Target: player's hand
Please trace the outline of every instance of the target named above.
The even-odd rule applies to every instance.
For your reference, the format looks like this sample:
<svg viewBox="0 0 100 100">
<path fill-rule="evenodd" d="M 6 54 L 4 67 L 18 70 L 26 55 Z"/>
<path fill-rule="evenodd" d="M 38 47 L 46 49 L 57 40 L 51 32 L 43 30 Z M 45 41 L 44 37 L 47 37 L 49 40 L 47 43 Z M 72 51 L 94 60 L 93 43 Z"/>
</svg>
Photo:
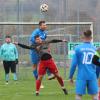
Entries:
<svg viewBox="0 0 100 100">
<path fill-rule="evenodd" d="M 18 45 L 18 42 L 13 42 L 13 44 Z"/>
<path fill-rule="evenodd" d="M 73 79 L 69 79 L 69 82 L 73 85 L 74 84 L 74 80 Z"/>
<path fill-rule="evenodd" d="M 64 39 L 65 40 L 61 40 L 64 42 L 68 42 L 68 41 Z"/>
<path fill-rule="evenodd" d="M 37 46 L 36 49 L 38 51 L 40 51 L 41 46 Z"/>
<path fill-rule="evenodd" d="M 18 64 L 18 59 L 16 59 L 15 62 L 15 64 Z"/>
</svg>

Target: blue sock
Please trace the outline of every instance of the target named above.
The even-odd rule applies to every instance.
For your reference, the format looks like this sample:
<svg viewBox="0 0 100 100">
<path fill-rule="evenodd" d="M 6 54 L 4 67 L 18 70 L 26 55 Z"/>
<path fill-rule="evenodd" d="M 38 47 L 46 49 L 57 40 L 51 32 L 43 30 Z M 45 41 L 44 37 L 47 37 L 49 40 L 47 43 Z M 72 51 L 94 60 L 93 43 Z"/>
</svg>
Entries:
<svg viewBox="0 0 100 100">
<path fill-rule="evenodd" d="M 50 73 L 49 69 L 46 70 L 48 76 L 52 75 L 51 74 L 51 71 Z"/>
<path fill-rule="evenodd" d="M 33 69 L 33 74 L 36 79 L 38 78 L 38 73 L 36 68 L 34 71 Z"/>
<path fill-rule="evenodd" d="M 15 81 L 17 80 L 17 76 L 15 72 L 13 77 Z"/>
<path fill-rule="evenodd" d="M 5 80 L 8 81 L 9 79 L 9 74 L 5 74 Z"/>
</svg>

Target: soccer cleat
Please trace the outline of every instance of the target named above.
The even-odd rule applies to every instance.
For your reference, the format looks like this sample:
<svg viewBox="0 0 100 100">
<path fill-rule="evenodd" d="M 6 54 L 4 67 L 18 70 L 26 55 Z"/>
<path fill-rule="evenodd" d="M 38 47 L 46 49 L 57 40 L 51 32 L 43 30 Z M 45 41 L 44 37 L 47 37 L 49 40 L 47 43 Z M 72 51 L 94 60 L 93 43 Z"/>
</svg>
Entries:
<svg viewBox="0 0 100 100">
<path fill-rule="evenodd" d="M 55 78 L 55 77 L 52 73 L 49 77 L 48 75 L 48 80 L 56 79 Z"/>
<path fill-rule="evenodd" d="M 68 95 L 68 91 L 64 88 L 65 89 L 62 89 L 65 95 Z"/>
<path fill-rule="evenodd" d="M 6 81 L 6 85 L 8 85 L 8 81 Z"/>
<path fill-rule="evenodd" d="M 36 96 L 39 96 L 39 92 L 37 90 L 36 92 Z"/>
<path fill-rule="evenodd" d="M 43 89 L 45 87 L 41 84 L 40 88 Z"/>
</svg>

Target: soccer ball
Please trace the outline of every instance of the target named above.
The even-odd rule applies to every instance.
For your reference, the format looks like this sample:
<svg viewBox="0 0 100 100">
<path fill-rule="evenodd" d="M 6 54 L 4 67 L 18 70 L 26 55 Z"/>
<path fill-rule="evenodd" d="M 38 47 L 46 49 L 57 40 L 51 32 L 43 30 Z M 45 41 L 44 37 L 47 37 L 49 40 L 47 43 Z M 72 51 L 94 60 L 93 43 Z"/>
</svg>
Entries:
<svg viewBox="0 0 100 100">
<path fill-rule="evenodd" d="M 47 4 L 43 4 L 40 6 L 40 10 L 43 12 L 47 12 L 48 10 L 48 5 Z"/>
</svg>

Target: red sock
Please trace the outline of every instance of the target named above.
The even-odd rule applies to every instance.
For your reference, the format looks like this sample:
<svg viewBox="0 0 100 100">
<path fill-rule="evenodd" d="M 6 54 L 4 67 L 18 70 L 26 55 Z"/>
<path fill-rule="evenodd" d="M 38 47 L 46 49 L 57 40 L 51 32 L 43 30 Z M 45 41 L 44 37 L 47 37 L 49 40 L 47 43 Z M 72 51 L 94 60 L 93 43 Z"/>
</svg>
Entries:
<svg viewBox="0 0 100 100">
<path fill-rule="evenodd" d="M 98 100 L 100 100 L 100 92 L 99 90 L 98 96 Z"/>
<path fill-rule="evenodd" d="M 40 80 L 36 80 L 36 91 L 38 91 L 39 92 L 41 84 L 41 81 Z"/>
<path fill-rule="evenodd" d="M 59 83 L 61 86 L 62 87 L 64 87 L 64 83 L 62 78 L 61 77 L 57 77 L 57 79 Z"/>
</svg>

